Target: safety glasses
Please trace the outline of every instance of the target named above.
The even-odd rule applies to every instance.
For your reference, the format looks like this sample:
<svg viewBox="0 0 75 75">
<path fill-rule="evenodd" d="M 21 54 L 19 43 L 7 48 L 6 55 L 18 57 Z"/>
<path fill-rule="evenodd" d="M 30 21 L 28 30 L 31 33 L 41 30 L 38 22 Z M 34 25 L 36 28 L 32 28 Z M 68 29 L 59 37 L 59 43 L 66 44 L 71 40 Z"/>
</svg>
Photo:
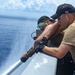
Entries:
<svg viewBox="0 0 75 75">
<path fill-rule="evenodd" d="M 42 29 L 45 23 L 46 22 L 42 22 L 37 25 L 37 29 L 40 30 Z"/>
</svg>

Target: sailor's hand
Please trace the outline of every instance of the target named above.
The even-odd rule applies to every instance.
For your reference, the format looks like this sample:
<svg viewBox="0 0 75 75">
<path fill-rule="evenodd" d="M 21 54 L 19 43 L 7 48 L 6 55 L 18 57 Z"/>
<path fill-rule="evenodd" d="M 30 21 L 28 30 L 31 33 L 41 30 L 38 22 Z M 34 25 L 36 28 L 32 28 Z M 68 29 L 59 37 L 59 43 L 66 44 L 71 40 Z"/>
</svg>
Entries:
<svg viewBox="0 0 75 75">
<path fill-rule="evenodd" d="M 43 47 L 44 49 L 45 45 L 38 45 L 35 49 L 35 51 L 36 53 L 41 52 L 43 52 Z"/>
<path fill-rule="evenodd" d="M 36 41 L 34 43 L 34 49 L 39 45 L 46 45 L 47 47 L 48 39 L 45 37 L 43 37 L 43 38 L 40 42 Z"/>
<path fill-rule="evenodd" d="M 43 37 L 43 38 L 39 43 L 39 45 L 47 45 L 48 41 L 49 40 L 45 37 Z"/>
</svg>

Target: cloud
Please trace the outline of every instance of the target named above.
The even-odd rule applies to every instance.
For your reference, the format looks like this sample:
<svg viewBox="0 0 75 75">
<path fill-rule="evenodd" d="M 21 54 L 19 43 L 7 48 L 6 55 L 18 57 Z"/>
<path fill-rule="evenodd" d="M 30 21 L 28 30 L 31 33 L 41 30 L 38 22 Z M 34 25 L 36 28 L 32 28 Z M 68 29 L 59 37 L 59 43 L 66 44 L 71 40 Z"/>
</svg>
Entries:
<svg viewBox="0 0 75 75">
<path fill-rule="evenodd" d="M 75 4 L 74 0 L 53 0 L 53 3 L 57 5 L 57 6 L 63 3 L 67 3 L 71 4 L 75 6 Z"/>
<path fill-rule="evenodd" d="M 74 0 L 0 0 L 0 9 L 14 9 L 23 10 L 30 11 L 43 12 L 52 12 L 53 13 L 58 5 L 62 4 L 63 3 L 69 3 L 73 5 L 75 5 L 75 4 Z"/>
</svg>

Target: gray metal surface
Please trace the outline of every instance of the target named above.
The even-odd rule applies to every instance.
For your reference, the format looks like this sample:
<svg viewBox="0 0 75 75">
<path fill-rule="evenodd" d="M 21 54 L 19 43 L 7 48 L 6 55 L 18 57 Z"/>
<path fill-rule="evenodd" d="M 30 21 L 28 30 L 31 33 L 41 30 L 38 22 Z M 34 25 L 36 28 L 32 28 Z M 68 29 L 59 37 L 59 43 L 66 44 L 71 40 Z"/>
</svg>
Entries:
<svg viewBox="0 0 75 75">
<path fill-rule="evenodd" d="M 41 53 L 36 54 L 35 56 L 27 67 L 22 73 L 21 75 L 55 75 L 56 72 L 57 60 L 55 57 L 49 56 L 45 54 Z"/>
<path fill-rule="evenodd" d="M 22 64 L 21 60 L 18 61 L 8 69 L 1 75 L 9 75 Z"/>
</svg>

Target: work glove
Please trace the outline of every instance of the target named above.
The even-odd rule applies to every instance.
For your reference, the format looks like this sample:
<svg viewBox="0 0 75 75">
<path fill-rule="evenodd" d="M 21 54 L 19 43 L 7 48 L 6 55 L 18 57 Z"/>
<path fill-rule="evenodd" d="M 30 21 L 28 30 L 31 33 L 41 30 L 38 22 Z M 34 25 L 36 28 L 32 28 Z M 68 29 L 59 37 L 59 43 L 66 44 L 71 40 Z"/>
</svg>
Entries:
<svg viewBox="0 0 75 75">
<path fill-rule="evenodd" d="M 35 49 L 35 51 L 36 53 L 41 52 L 43 52 L 43 47 L 44 49 L 45 45 L 38 45 Z"/>
<path fill-rule="evenodd" d="M 48 39 L 46 37 L 42 37 L 44 38 L 39 42 L 39 45 L 46 45 L 47 47 Z"/>
<path fill-rule="evenodd" d="M 48 39 L 46 37 L 42 37 L 44 38 L 40 41 L 41 42 L 35 41 L 34 45 L 34 49 L 39 45 L 46 45 L 47 47 Z"/>
</svg>

